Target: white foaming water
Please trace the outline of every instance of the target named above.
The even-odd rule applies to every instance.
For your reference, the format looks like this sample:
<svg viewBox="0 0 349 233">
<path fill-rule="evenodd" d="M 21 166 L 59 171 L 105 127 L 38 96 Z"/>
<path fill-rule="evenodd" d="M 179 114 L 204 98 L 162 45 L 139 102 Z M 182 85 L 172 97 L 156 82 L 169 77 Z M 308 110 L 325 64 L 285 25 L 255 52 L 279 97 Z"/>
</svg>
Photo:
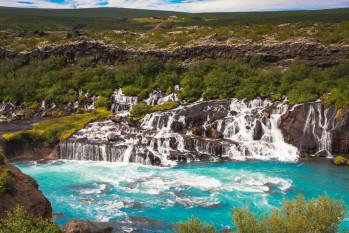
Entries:
<svg viewBox="0 0 349 233">
<path fill-rule="evenodd" d="M 116 114 L 121 115 L 119 116 L 129 115 L 129 112 L 132 106 L 138 102 L 136 101 L 138 101 L 136 96 L 130 96 L 124 95 L 121 88 L 119 89 L 114 91 L 114 92 L 112 95 L 112 102 L 111 111 Z"/>
<path fill-rule="evenodd" d="M 284 142 L 281 131 L 278 126 L 281 115 L 287 110 L 287 104 L 276 104 L 267 100 L 257 99 L 250 101 L 233 99 L 221 101 L 199 101 L 195 103 L 183 105 L 169 111 L 157 112 L 146 115 L 141 121 L 140 127 L 131 127 L 126 123 L 115 123 L 111 121 L 97 122 L 92 123 L 72 136 L 69 140 L 60 144 L 60 158 L 67 159 L 141 163 L 149 165 L 154 164 L 168 166 L 173 166 L 179 161 L 188 161 L 207 159 L 214 161 L 223 159 L 240 160 L 252 159 L 269 160 L 277 160 L 291 162 L 298 160 L 298 153 L 296 148 Z M 129 107 L 137 100 L 124 96 L 119 89 L 115 95 L 116 103 L 126 103 Z"/>
<path fill-rule="evenodd" d="M 278 126 L 278 122 L 283 112 L 287 109 L 287 105 L 280 104 L 275 107 L 274 113 L 271 113 L 269 119 L 265 118 L 263 120 L 263 111 L 268 107 L 272 107 L 272 102 L 267 100 L 255 99 L 248 103 L 234 99 L 233 99 L 230 106 L 230 110 L 234 113 L 229 118 L 225 119 L 226 125 L 223 135 L 227 138 L 239 142 L 238 146 L 232 146 L 229 155 L 234 158 L 244 160 L 248 158 L 260 159 L 263 160 L 276 159 L 282 161 L 296 161 L 298 158 L 298 152 L 297 148 L 284 142 L 284 141 L 281 131 Z M 253 138 L 255 125 L 257 121 L 262 125 L 263 135 L 260 140 L 254 140 Z"/>
</svg>

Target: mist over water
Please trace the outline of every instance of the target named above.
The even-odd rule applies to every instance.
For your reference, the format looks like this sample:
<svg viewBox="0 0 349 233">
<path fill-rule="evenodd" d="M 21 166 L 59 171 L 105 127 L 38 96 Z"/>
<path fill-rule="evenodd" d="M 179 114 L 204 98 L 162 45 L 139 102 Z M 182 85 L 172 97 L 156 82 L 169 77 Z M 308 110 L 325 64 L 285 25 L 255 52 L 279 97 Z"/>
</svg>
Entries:
<svg viewBox="0 0 349 233">
<path fill-rule="evenodd" d="M 52 203 L 54 213 L 61 214 L 55 219 L 61 225 L 74 218 L 102 221 L 124 220 L 134 216 L 140 216 L 163 221 L 169 224 L 195 216 L 209 223 L 215 224 L 217 228 L 233 227 L 231 215 L 234 207 L 243 207 L 248 204 L 256 213 L 267 212 L 276 207 L 280 207 L 282 200 L 295 198 L 299 195 L 303 195 L 308 199 L 319 195 L 326 194 L 333 198 L 342 198 L 349 207 L 349 185 L 348 167 L 335 167 L 327 161 L 315 161 L 304 163 L 292 163 L 253 161 L 221 163 L 197 163 L 165 168 L 126 163 L 91 162 L 85 161 L 55 161 L 48 163 L 30 163 L 16 164 L 22 171 L 36 179 L 39 184 L 40 188 Z M 345 221 L 342 226 L 348 230 L 349 222 Z"/>
</svg>

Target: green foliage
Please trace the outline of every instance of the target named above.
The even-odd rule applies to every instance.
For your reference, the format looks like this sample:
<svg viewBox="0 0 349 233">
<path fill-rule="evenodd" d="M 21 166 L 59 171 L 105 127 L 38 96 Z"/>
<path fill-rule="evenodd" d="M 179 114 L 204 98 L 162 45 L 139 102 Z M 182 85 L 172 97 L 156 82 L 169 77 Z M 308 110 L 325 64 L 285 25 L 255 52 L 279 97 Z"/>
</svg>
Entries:
<svg viewBox="0 0 349 233">
<path fill-rule="evenodd" d="M 5 153 L 3 148 L 0 144 L 0 165 L 3 165 L 5 162 L 6 157 L 5 159 Z"/>
<path fill-rule="evenodd" d="M 131 110 L 131 120 L 139 120 L 143 118 L 146 114 L 149 114 L 153 112 L 159 111 L 163 111 L 172 109 L 177 107 L 180 105 L 176 102 L 166 102 L 165 104 L 159 105 L 151 106 L 144 103 L 139 103 L 133 106 Z"/>
<path fill-rule="evenodd" d="M 349 165 L 349 159 L 347 157 L 340 155 L 338 155 L 334 157 L 333 162 L 334 164 L 338 166 L 343 165 Z"/>
<path fill-rule="evenodd" d="M 317 199 L 313 199 L 307 202 L 305 201 L 304 197 L 299 197 L 295 200 L 291 201 L 285 201 L 280 209 L 273 209 L 269 217 L 262 215 L 260 217 L 256 217 L 247 208 L 239 209 L 234 209 L 234 216 L 233 214 L 234 221 L 238 229 L 237 233 L 253 233 L 257 232 L 262 233 L 300 233 L 298 232 L 309 233 L 319 232 L 324 233 L 337 233 L 338 231 L 339 225 L 345 216 L 345 207 L 341 201 L 331 199 L 327 196 L 321 196 Z"/>
<path fill-rule="evenodd" d="M 215 228 L 211 225 L 206 224 L 195 218 L 192 218 L 187 221 L 188 222 L 181 223 L 177 223 L 174 228 L 177 233 L 214 233 L 216 232 Z"/>
<path fill-rule="evenodd" d="M 92 121 L 105 118 L 111 115 L 111 113 L 105 109 L 97 109 L 96 111 L 71 115 L 71 116 L 62 117 L 40 122 L 40 123 L 34 125 L 32 129 L 10 133 L 5 134 L 2 136 L 5 142 L 12 143 L 20 142 L 21 143 L 42 143 L 52 145 L 60 141 L 63 141 L 70 137 L 71 135 L 82 128 L 88 123 Z"/>
<path fill-rule="evenodd" d="M 335 43 L 349 43 L 349 9 L 340 9 L 316 11 L 296 11 L 245 13 L 210 13 L 194 14 L 174 12 L 127 9 L 103 9 L 48 10 L 0 8 L 0 26 L 2 30 L 0 34 L 0 45 L 18 51 L 29 50 L 44 44 L 62 44 L 70 42 L 76 42 L 76 37 L 67 37 L 67 30 L 74 28 L 79 28 L 84 30 L 89 38 L 100 40 L 122 47 L 138 49 L 161 48 L 182 45 L 191 45 L 196 41 L 209 37 L 220 42 L 232 43 L 242 41 L 264 42 L 265 40 L 278 41 L 293 40 L 299 38 L 313 39 L 326 44 Z M 42 34 L 31 33 L 35 30 L 46 31 Z M 5 30 L 14 31 L 19 31 L 19 33 L 9 33 Z M 177 17 L 169 17 L 174 15 Z"/>
<path fill-rule="evenodd" d="M 109 109 L 111 105 L 111 102 L 109 98 L 102 96 L 100 96 L 95 102 L 95 107 L 100 108 L 104 108 Z"/>
<path fill-rule="evenodd" d="M 58 225 L 51 221 L 43 218 L 30 215 L 23 207 L 17 205 L 13 210 L 9 211 L 5 217 L 0 220 L 0 233 L 26 233 L 24 232 L 33 233 L 61 233 L 62 231 Z"/>
<path fill-rule="evenodd" d="M 91 94 L 100 96 L 96 103 L 98 107 L 109 107 L 110 103 L 108 100 L 114 89 L 121 87 L 126 95 L 138 96 L 140 100 L 146 98 L 150 92 L 156 88 L 160 88 L 163 92 L 171 93 L 175 84 L 180 84 L 182 88 L 179 93 L 179 97 L 189 102 L 195 101 L 202 97 L 206 99 L 222 99 L 229 98 L 252 99 L 259 96 L 270 98 L 274 100 L 281 100 L 286 96 L 291 104 L 313 101 L 321 98 L 326 106 L 336 104 L 340 109 L 349 105 L 349 62 L 325 69 L 311 67 L 302 62 L 297 60 L 288 68 L 272 67 L 263 67 L 252 61 L 248 63 L 236 60 L 206 60 L 194 65 L 190 66 L 185 70 L 180 68 L 176 61 L 163 62 L 156 59 L 143 59 L 135 60 L 109 67 L 101 64 L 81 67 L 81 63 L 85 59 L 80 59 L 77 63 L 68 66 L 64 58 L 53 56 L 46 60 L 34 61 L 27 65 L 17 67 L 12 61 L 0 61 L 0 101 L 11 101 L 17 104 L 24 103 L 27 107 L 26 117 L 31 117 L 43 99 L 48 103 L 53 102 L 59 105 L 78 100 L 83 101 L 85 97 L 77 95 L 80 89 Z"/>
<path fill-rule="evenodd" d="M 257 216 L 247 208 L 234 208 L 233 219 L 237 229 L 231 233 L 283 233 L 337 233 L 341 222 L 345 216 L 345 207 L 342 201 L 331 199 L 327 196 L 321 196 L 316 199 L 309 200 L 308 202 L 302 197 L 298 197 L 297 199 L 290 201 L 284 201 L 282 207 L 279 209 L 273 209 L 269 215 L 264 214 Z M 211 226 L 204 223 L 197 219 L 191 219 L 186 222 L 176 224 L 175 229 L 177 233 L 186 233 L 219 232 Z"/>
<path fill-rule="evenodd" d="M 8 170 L 4 169 L 0 169 L 0 194 L 6 192 L 10 179 L 9 175 Z"/>
</svg>

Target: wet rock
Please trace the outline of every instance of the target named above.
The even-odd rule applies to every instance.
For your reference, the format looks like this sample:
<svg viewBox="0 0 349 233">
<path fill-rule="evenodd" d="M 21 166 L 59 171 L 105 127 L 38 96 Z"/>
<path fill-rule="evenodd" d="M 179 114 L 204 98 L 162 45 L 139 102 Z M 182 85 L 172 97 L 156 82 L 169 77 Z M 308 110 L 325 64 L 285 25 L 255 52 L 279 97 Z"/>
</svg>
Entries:
<svg viewBox="0 0 349 233">
<path fill-rule="evenodd" d="M 171 129 L 175 132 L 181 132 L 184 128 L 184 124 L 182 122 L 174 121 L 171 125 Z"/>
<path fill-rule="evenodd" d="M 121 123 L 123 121 L 123 117 L 122 117 L 118 115 L 112 115 L 114 116 L 110 117 L 111 120 L 116 123 Z"/>
<path fill-rule="evenodd" d="M 113 232 L 113 228 L 109 226 L 106 226 L 102 224 L 99 224 L 88 221 L 75 219 L 67 223 L 64 227 L 64 233 L 111 233 Z"/>
<path fill-rule="evenodd" d="M 119 137 L 118 135 L 113 132 L 108 132 L 106 135 L 108 141 L 118 141 Z"/>
<path fill-rule="evenodd" d="M 263 135 L 263 131 L 262 124 L 259 120 L 257 120 L 254 128 L 253 136 L 253 140 L 259 140 L 261 139 Z"/>
</svg>

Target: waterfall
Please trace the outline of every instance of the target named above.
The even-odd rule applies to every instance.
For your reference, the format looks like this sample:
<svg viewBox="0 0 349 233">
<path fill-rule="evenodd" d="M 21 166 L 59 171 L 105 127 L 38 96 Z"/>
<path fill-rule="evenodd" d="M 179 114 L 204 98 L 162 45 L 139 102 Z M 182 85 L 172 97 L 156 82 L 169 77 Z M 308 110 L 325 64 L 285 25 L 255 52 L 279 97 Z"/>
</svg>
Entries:
<svg viewBox="0 0 349 233">
<path fill-rule="evenodd" d="M 177 96 L 176 92 L 179 90 L 179 86 L 175 86 L 174 89 L 176 91 L 168 95 L 164 95 L 160 89 L 156 89 L 150 93 L 148 98 L 144 100 L 145 103 L 149 105 L 159 105 L 163 104 L 167 102 L 181 102 L 181 101 Z"/>
<path fill-rule="evenodd" d="M 130 96 L 124 95 L 121 89 L 122 88 L 115 90 L 111 97 L 112 101 L 111 111 L 116 114 L 121 115 L 128 115 L 130 110 L 133 105 L 137 103 L 137 97 L 135 96 Z"/>
<path fill-rule="evenodd" d="M 90 160 L 117 162 L 132 162 L 157 165 L 170 166 L 183 161 L 206 160 L 237 160 L 256 159 L 269 160 L 296 161 L 298 157 L 297 148 L 284 142 L 279 125 L 280 117 L 287 109 L 287 105 L 282 103 L 276 103 L 258 98 L 250 101 L 233 99 L 225 100 L 200 101 L 189 104 L 184 104 L 174 109 L 161 112 L 156 112 L 146 115 L 140 122 L 138 127 L 129 126 L 127 122 L 116 123 L 109 120 L 91 123 L 85 128 L 79 131 L 66 141 L 60 144 L 59 154 L 61 159 Z M 129 107 L 137 101 L 136 97 L 125 96 L 119 89 L 113 96 L 116 112 L 127 111 L 125 105 Z"/>
<path fill-rule="evenodd" d="M 317 153 L 324 153 L 325 155 L 330 157 L 332 154 L 332 135 L 331 131 L 335 128 L 335 107 L 333 106 L 325 110 L 324 109 L 322 103 L 319 101 L 303 104 L 302 106 L 304 109 L 305 118 L 305 122 L 303 132 L 303 136 L 306 137 L 310 135 L 313 139 L 316 144 L 317 148 Z"/>
</svg>

